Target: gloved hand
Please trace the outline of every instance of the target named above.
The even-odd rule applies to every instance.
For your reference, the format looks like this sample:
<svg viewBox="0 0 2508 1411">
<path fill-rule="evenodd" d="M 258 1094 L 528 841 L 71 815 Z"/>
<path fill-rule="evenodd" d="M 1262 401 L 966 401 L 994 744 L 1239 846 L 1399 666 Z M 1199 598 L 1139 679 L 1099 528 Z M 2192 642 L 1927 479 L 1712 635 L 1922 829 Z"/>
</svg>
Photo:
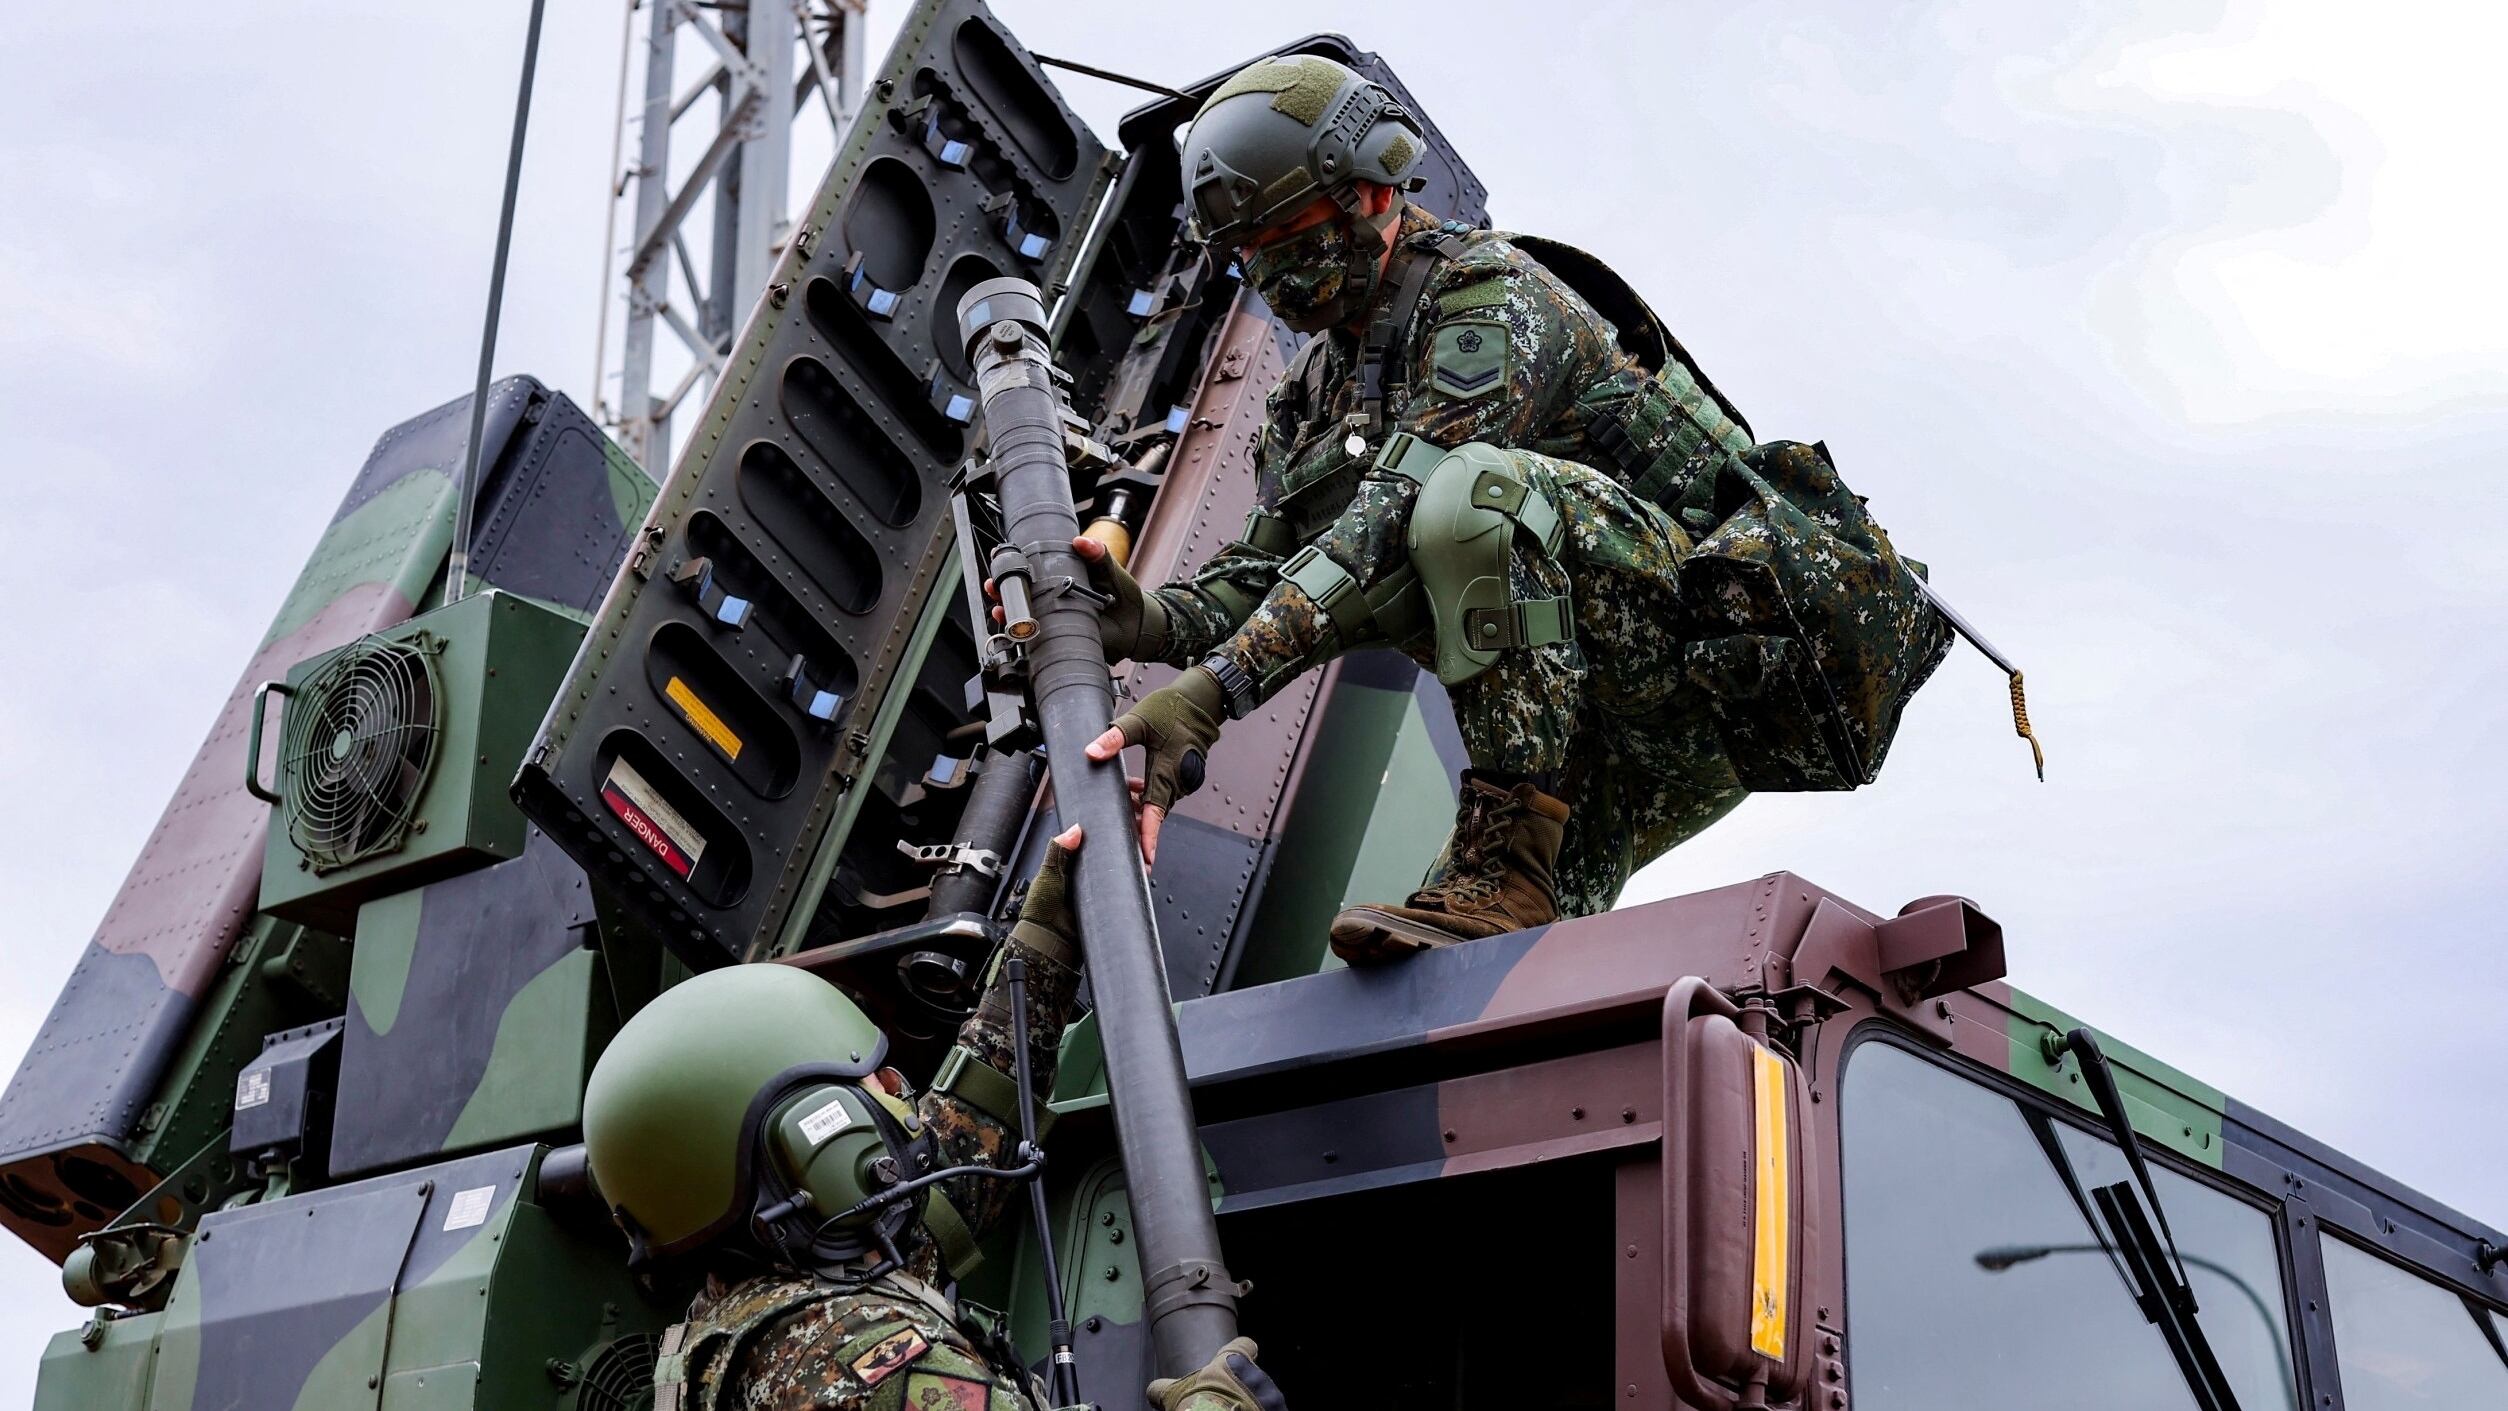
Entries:
<svg viewBox="0 0 2508 1411">
<path fill-rule="evenodd" d="M 1146 592 L 1100 541 L 1083 537 L 1073 540 L 1073 549 L 1086 565 L 1091 586 L 1112 600 L 1101 609 L 1100 620 L 1102 646 L 1110 664 L 1128 660 L 1157 661 L 1166 656 L 1170 628 L 1165 603 Z"/>
<path fill-rule="evenodd" d="M 1144 862 L 1154 862 L 1157 834 L 1173 801 L 1199 790 L 1204 780 L 1207 750 L 1219 739 L 1223 694 L 1218 678 L 1198 665 L 1185 671 L 1176 681 L 1149 694 L 1087 747 L 1087 756 L 1097 763 L 1115 759 L 1124 747 L 1145 746 L 1147 757 L 1140 802 L 1140 833 Z"/>
<path fill-rule="evenodd" d="M 1185 1378 L 1162 1378 L 1149 1383 L 1148 1398 L 1162 1411 L 1286 1411 L 1285 1398 L 1278 1387 L 1254 1361 L 1259 1349 L 1252 1339 L 1241 1336 L 1224 1345 L 1205 1366 Z"/>
<path fill-rule="evenodd" d="M 1031 880 L 1011 934 L 1013 939 L 1046 956 L 1060 959 L 1077 969 L 1077 941 L 1079 930 L 1071 901 L 1068 874 L 1070 858 L 1084 842 L 1084 829 L 1076 823 L 1050 841 L 1036 876 Z"/>
<path fill-rule="evenodd" d="M 1110 600 L 1100 611 L 1101 646 L 1110 664 L 1131 660 L 1157 661 L 1163 659 L 1168 649 L 1169 617 L 1163 601 L 1145 591 L 1101 542 L 1083 536 L 1072 540 L 1073 550 L 1086 566 L 1091 587 Z M 988 577 L 982 584 L 995 624 L 1005 621 L 994 580 Z"/>
</svg>

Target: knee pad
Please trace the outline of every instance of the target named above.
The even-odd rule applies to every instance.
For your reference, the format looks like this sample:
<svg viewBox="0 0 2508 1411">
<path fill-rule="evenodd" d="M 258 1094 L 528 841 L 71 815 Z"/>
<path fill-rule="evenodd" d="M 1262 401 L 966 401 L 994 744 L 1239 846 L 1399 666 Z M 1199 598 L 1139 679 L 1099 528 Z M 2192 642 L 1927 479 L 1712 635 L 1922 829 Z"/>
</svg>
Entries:
<svg viewBox="0 0 2508 1411">
<path fill-rule="evenodd" d="M 1565 523 L 1555 504 L 1534 484 L 1525 464 L 1532 454 L 1473 441 L 1445 452 L 1406 433 L 1390 437 L 1376 464 L 1412 480 L 1421 487 L 1407 531 L 1407 547 L 1434 630 L 1437 675 L 1448 687 L 1470 680 L 1496 663 L 1503 651 L 1570 640 L 1574 630 L 1568 597 L 1516 598 L 1511 590 L 1510 562 L 1518 533 L 1547 558 L 1556 556 L 1564 540 Z"/>
</svg>

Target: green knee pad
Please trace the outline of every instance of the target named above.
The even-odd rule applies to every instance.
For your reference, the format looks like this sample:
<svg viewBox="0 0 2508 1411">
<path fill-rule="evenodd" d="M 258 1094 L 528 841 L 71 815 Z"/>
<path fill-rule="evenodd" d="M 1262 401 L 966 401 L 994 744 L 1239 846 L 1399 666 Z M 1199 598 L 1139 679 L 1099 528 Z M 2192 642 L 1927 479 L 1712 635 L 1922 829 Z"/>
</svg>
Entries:
<svg viewBox="0 0 2508 1411">
<path fill-rule="evenodd" d="M 1496 663 L 1503 651 L 1570 640 L 1574 630 L 1568 597 L 1515 598 L 1510 591 L 1510 559 L 1515 535 L 1521 531 L 1547 556 L 1555 557 L 1565 537 L 1565 524 L 1557 508 L 1532 482 L 1523 465 L 1524 453 L 1474 441 L 1445 452 L 1405 434 L 1390 438 L 1376 463 L 1421 485 L 1409 526 L 1407 546 L 1433 624 L 1438 677 L 1448 687 L 1468 681 Z"/>
</svg>

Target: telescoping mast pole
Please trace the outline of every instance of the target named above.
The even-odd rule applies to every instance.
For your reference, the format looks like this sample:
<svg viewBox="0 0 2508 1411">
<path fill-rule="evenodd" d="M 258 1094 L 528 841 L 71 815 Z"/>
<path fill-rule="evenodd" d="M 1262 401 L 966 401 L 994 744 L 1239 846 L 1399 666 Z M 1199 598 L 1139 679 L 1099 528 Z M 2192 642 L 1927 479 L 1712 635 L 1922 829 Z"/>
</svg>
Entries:
<svg viewBox="0 0 2508 1411">
<path fill-rule="evenodd" d="M 1070 547 L 1079 530 L 1071 487 L 1066 408 L 1046 344 L 1046 314 L 1036 286 L 1015 277 L 976 284 L 958 304 L 959 325 L 976 376 L 1004 542 L 993 569 L 1011 618 L 1007 631 L 1023 647 L 1029 695 L 1048 758 L 1060 820 L 1084 826 L 1088 843 L 1073 860 L 1075 899 L 1145 1283 L 1145 1307 L 1160 1375 L 1180 1377 L 1201 1366 L 1235 1335 L 1237 1286 L 1224 1267 L 1126 780 L 1120 763 L 1093 764 L 1084 750 L 1114 716 L 1114 696 L 1085 565 Z"/>
</svg>

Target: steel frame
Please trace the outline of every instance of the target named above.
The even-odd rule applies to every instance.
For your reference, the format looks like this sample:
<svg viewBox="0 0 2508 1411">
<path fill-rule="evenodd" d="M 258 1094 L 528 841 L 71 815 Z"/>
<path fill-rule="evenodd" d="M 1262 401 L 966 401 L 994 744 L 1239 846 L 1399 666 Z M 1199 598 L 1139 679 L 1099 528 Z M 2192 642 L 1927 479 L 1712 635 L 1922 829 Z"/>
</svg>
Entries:
<svg viewBox="0 0 2508 1411">
<path fill-rule="evenodd" d="M 666 476 L 675 446 L 672 419 L 682 406 L 708 395 L 742 319 L 756 302 L 791 230 L 788 198 L 794 124 L 814 110 L 833 126 L 838 145 L 859 104 L 866 0 L 628 0 L 621 56 L 619 124 L 615 135 L 594 386 L 598 418 L 657 482 Z M 647 16 L 633 162 L 621 165 L 628 129 L 626 105 L 638 11 Z M 624 298 L 616 395 L 608 395 L 611 301 Z M 704 68 L 678 87 L 684 35 L 693 36 Z M 703 205 L 709 230 L 702 272 L 687 236 Z M 674 377 L 665 368 L 671 343 L 688 362 Z M 697 154 L 673 182 L 673 151 Z M 616 243 L 622 208 L 629 212 L 627 241 Z"/>
</svg>

